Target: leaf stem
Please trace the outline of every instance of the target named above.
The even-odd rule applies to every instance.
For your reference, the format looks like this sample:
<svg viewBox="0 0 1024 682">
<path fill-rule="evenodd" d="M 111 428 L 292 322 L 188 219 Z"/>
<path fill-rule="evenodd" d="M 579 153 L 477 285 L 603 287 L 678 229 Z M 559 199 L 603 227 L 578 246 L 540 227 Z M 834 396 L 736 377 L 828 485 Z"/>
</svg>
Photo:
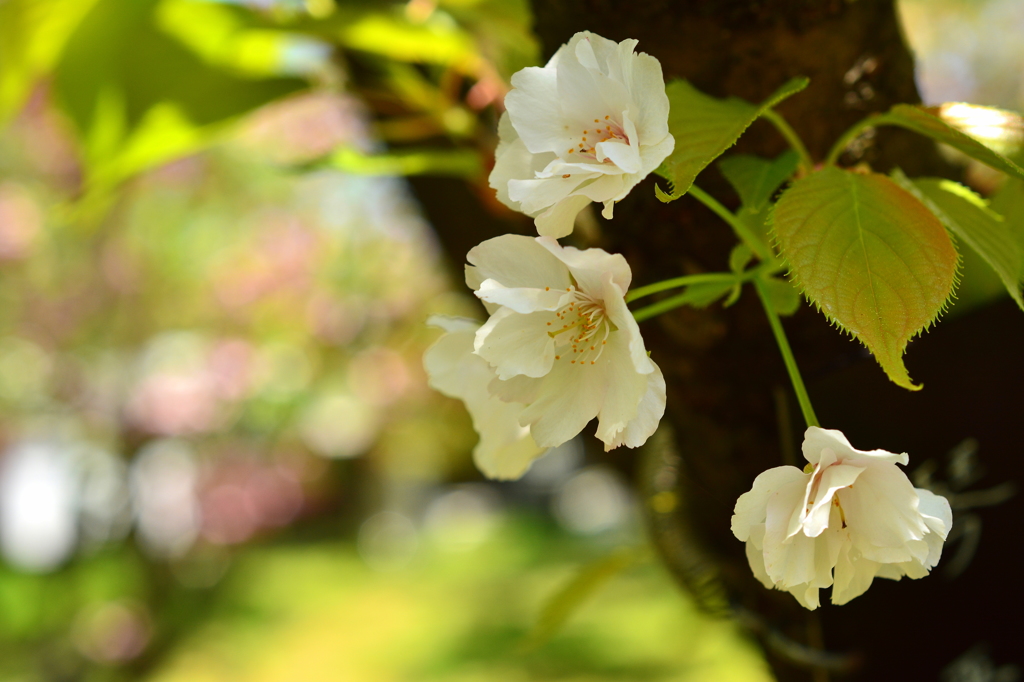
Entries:
<svg viewBox="0 0 1024 682">
<path fill-rule="evenodd" d="M 754 278 L 753 282 L 763 306 L 782 356 L 807 426 L 820 426 L 813 409 L 780 320 L 772 305 L 763 278 Z"/>
<path fill-rule="evenodd" d="M 766 244 L 755 236 L 736 216 L 715 199 L 694 184 L 689 189 L 687 193 L 702 203 L 731 226 L 736 234 L 761 260 L 772 262 L 776 259 Z"/>
<path fill-rule="evenodd" d="M 810 173 L 813 169 L 814 165 L 813 160 L 802 140 L 795 131 L 782 116 L 772 109 L 767 109 L 761 116 L 771 122 L 786 140 L 792 149 L 796 152 L 800 159 L 800 166 L 806 173 Z"/>
<path fill-rule="evenodd" d="M 684 292 L 658 302 L 639 309 L 633 312 L 634 319 L 639 323 L 689 303 L 694 299 L 693 293 L 689 291 Z M 727 292 L 723 291 L 722 296 Z"/>
<path fill-rule="evenodd" d="M 763 276 L 769 276 L 781 270 L 777 263 L 764 263 L 756 267 L 739 274 L 731 273 L 705 273 L 680 277 L 650 284 L 632 291 L 626 296 L 627 303 L 645 296 L 673 288 L 695 284 L 722 282 L 732 282 L 736 284 L 742 284 Z M 639 309 L 633 312 L 634 318 L 639 322 L 649 319 L 675 308 L 689 303 L 696 297 L 692 291 L 685 291 L 677 295 Z"/>
<path fill-rule="evenodd" d="M 700 273 L 702 274 L 689 275 L 670 279 L 657 282 L 637 288 L 628 292 L 624 300 L 628 303 L 643 297 L 671 289 L 696 284 L 720 282 L 729 282 L 737 279 L 737 275 L 733 273 Z"/>
<path fill-rule="evenodd" d="M 837 141 L 830 150 L 825 162 L 827 166 L 835 165 L 841 155 L 852 142 L 867 129 L 883 125 L 889 124 L 890 122 L 885 114 L 876 114 L 865 118 L 859 121 L 849 128 Z"/>
</svg>

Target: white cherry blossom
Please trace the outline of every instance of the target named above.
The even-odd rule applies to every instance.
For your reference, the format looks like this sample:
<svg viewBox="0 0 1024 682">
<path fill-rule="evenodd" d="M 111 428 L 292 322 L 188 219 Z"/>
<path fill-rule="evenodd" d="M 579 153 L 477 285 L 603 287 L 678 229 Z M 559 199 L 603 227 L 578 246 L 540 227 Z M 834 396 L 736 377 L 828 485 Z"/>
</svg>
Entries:
<svg viewBox="0 0 1024 682">
<path fill-rule="evenodd" d="M 672 152 L 675 142 L 668 129 L 669 105 L 660 63 L 649 54 L 633 52 L 638 41 L 630 39 L 618 43 L 588 32 L 579 32 L 542 67 L 529 67 L 514 74 L 499 126 L 499 143 L 490 182 L 503 204 L 534 217 L 539 234 L 557 238 L 571 234 L 576 214 L 592 201 L 604 203 L 603 216 L 611 219 L 615 202 L 622 199 Z"/>
<path fill-rule="evenodd" d="M 467 282 L 493 314 L 476 334 L 474 350 L 498 375 L 488 390 L 502 399 L 525 404 L 519 423 L 529 427 L 538 446 L 554 447 L 576 436 L 594 416 L 598 418 L 597 437 L 605 443 L 606 450 L 623 445 L 634 448 L 644 443 L 657 427 L 665 409 L 665 383 L 661 371 L 648 356 L 639 329 L 624 300 L 632 274 L 624 258 L 598 249 L 579 250 L 560 246 L 554 238 L 506 235 L 486 241 L 468 253 Z"/>
<path fill-rule="evenodd" d="M 519 424 L 519 418 L 524 408 L 522 404 L 502 401 L 488 392 L 488 386 L 495 378 L 495 374 L 486 361 L 473 353 L 475 336 L 480 324 L 461 318 L 432 316 L 427 323 L 447 331 L 424 353 L 424 366 L 428 374 L 430 386 L 447 396 L 463 400 L 480 439 L 474 450 L 474 460 L 477 467 L 487 478 L 507 480 L 520 478 L 546 449 L 537 446 L 528 429 Z"/>
<path fill-rule="evenodd" d="M 818 589 L 832 586 L 832 604 L 844 604 L 867 591 L 875 577 L 894 579 L 924 577 L 939 561 L 943 543 L 953 523 L 948 500 L 925 489 L 915 488 L 897 464 L 907 465 L 909 456 L 880 450 L 862 451 L 854 449 L 840 431 L 809 427 L 801 450 L 810 464 L 804 472 L 793 466 L 776 467 L 757 476 L 751 490 L 738 498 L 732 519 L 732 532 L 745 543 L 748 560 L 755 576 L 767 587 L 789 591 L 805 607 L 813 610 L 819 606 Z"/>
</svg>

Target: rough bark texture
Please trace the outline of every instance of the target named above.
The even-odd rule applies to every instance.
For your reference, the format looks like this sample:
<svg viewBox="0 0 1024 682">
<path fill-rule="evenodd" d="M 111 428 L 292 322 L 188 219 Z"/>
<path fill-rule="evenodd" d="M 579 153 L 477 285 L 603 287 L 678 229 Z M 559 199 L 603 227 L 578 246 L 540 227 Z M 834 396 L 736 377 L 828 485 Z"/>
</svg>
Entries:
<svg viewBox="0 0 1024 682">
<path fill-rule="evenodd" d="M 939 671 L 977 642 L 994 646 L 993 658 L 1006 660 L 1013 643 L 970 611 L 955 617 L 954 593 L 992 601 L 998 599 L 998 580 L 1011 580 L 1004 562 L 978 555 L 974 581 L 951 584 L 940 576 L 894 584 L 882 580 L 850 605 L 808 614 L 787 594 L 766 590 L 752 578 L 743 550 L 728 529 L 733 504 L 758 473 L 793 456 L 804 428 L 781 361 L 757 298 L 749 290 L 732 308 L 680 309 L 641 326 L 647 345 L 669 383 L 667 427 L 648 456 L 651 466 L 639 473 L 648 498 L 664 492 L 652 521 L 657 542 L 668 565 L 685 584 L 707 591 L 709 578 L 725 588 L 729 600 L 763 645 L 779 680 L 828 680 L 806 662 L 829 664 L 854 679 L 939 679 Z M 667 78 L 683 77 L 708 94 L 760 101 L 791 76 L 808 75 L 812 85 L 779 108 L 819 161 L 842 131 L 869 112 L 887 110 L 893 103 L 918 101 L 911 58 L 900 34 L 893 0 L 647 0 L 534 0 L 535 26 L 547 57 L 579 30 L 589 30 L 614 40 L 639 39 L 639 49 L 659 58 Z M 982 458 L 1009 451 L 1005 422 L 1014 420 L 1014 388 L 1024 377 L 1019 362 L 1010 368 L 994 364 L 991 355 L 975 369 L 974 382 L 1006 391 L 1007 400 L 976 415 L 949 402 L 981 386 L 950 378 L 947 358 L 971 355 L 970 332 L 1006 324 L 1008 310 L 943 325 L 926 340 L 912 344 L 908 364 L 914 377 L 929 384 L 923 394 L 911 394 L 887 383 L 882 372 L 858 344 L 840 335 L 813 309 L 806 307 L 785 323 L 823 426 L 843 429 L 857 447 L 910 451 L 912 468 L 972 435 L 983 442 Z M 664 205 L 655 199 L 651 177 L 633 190 L 591 244 L 625 254 L 639 284 L 684 274 L 724 270 L 735 238 L 721 221 L 691 198 Z M 482 213 L 449 229 L 451 190 L 419 180 L 415 184 L 455 264 L 470 246 L 500 231 L 530 232 L 531 225 L 520 222 L 498 225 Z M 909 175 L 950 173 L 931 143 L 899 130 L 884 130 L 863 157 L 881 172 L 898 163 Z M 783 140 L 767 123 L 758 122 L 744 136 L 735 150 L 771 156 L 785 149 Z M 715 169 L 708 169 L 697 179 L 700 186 L 733 207 L 737 201 Z M 1024 338 L 1022 320 L 1012 317 L 1014 339 Z M 992 513 L 984 523 L 1001 523 Z"/>
</svg>

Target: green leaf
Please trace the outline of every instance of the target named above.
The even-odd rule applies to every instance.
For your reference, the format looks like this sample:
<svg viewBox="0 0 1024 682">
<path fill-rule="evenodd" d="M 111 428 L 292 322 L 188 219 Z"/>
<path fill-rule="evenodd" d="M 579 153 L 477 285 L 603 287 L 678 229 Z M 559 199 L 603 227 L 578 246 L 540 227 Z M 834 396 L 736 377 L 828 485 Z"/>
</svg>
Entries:
<svg viewBox="0 0 1024 682">
<path fill-rule="evenodd" d="M 753 252 L 747 244 L 740 243 L 735 246 L 730 253 L 729 262 L 729 266 L 731 271 L 737 274 L 742 273 L 746 266 L 754 256 Z"/>
<path fill-rule="evenodd" d="M 923 107 L 903 104 L 897 104 L 887 113 L 880 116 L 880 123 L 900 126 L 929 137 L 939 142 L 949 145 L 974 159 L 1012 176 L 1024 179 L 1024 170 L 1014 162 L 990 148 L 977 139 L 968 135 L 949 124 L 930 110 Z"/>
<path fill-rule="evenodd" d="M 928 109 L 950 126 L 978 140 L 990 148 L 1020 165 L 1024 156 L 1024 118 L 1018 113 L 997 108 L 959 102 L 952 102 L 939 105 Z"/>
<path fill-rule="evenodd" d="M 742 154 L 733 155 L 719 161 L 718 165 L 722 173 L 739 195 L 743 206 L 755 214 L 766 206 L 776 191 L 797 169 L 800 157 L 792 150 L 788 150 L 772 161 L 752 155 Z"/>
<path fill-rule="evenodd" d="M 898 171 L 893 176 L 899 184 L 919 198 L 956 237 L 960 239 L 987 262 L 996 273 L 1015 302 L 1024 310 L 1024 300 L 1021 295 L 1021 280 L 1024 275 L 1024 254 L 1004 218 L 990 209 L 986 201 L 969 189 L 952 181 L 939 178 L 918 178 L 911 181 Z"/>
<path fill-rule="evenodd" d="M 1024 181 L 1012 179 L 1008 179 L 1000 189 L 992 197 L 990 206 L 994 211 L 1003 216 L 1010 231 L 1020 248 L 1024 253 Z"/>
<path fill-rule="evenodd" d="M 619 550 L 586 565 L 565 585 L 546 602 L 536 624 L 523 644 L 522 650 L 530 651 L 547 642 L 582 605 L 586 600 L 611 579 L 647 557 L 649 553 L 646 549 L 629 548 Z"/>
<path fill-rule="evenodd" d="M 698 174 L 709 164 L 735 143 L 741 134 L 763 113 L 788 97 L 804 89 L 809 81 L 805 78 L 794 78 L 787 82 L 758 106 L 736 98 L 718 99 L 702 93 L 684 80 L 673 80 L 666 87 L 670 102 L 669 128 L 675 139 L 674 151 L 656 172 L 672 184 L 672 193 L 657 192 L 662 201 L 674 200 L 687 192 Z"/>
<path fill-rule="evenodd" d="M 0 123 L 20 107 L 35 82 L 46 74 L 58 58 L 69 36 L 96 0 L 0 0 Z"/>
<path fill-rule="evenodd" d="M 781 197 L 773 212 L 773 227 L 782 256 L 791 264 L 791 278 L 830 320 L 865 344 L 893 382 L 912 391 L 921 388 L 913 384 L 901 359 L 908 341 L 932 324 L 946 305 L 953 290 L 958 257 L 948 234 L 934 214 L 913 196 L 884 175 L 855 173 L 830 167 L 795 182 Z"/>
<path fill-rule="evenodd" d="M 90 182 L 114 183 L 139 169 L 140 160 L 152 165 L 194 151 L 201 135 L 186 128 L 201 128 L 221 124 L 270 101 L 306 87 L 305 81 L 294 78 L 264 78 L 246 77 L 218 69 L 195 54 L 156 25 L 156 0 L 98 0 L 69 38 L 55 72 L 55 93 L 85 142 Z M 162 134 L 173 128 L 175 133 L 169 137 Z M 122 154 L 133 157 L 126 162 Z"/>
<path fill-rule="evenodd" d="M 470 178 L 478 176 L 481 172 L 481 161 L 479 153 L 471 149 L 440 150 L 436 149 L 412 150 L 404 150 L 388 154 L 366 155 L 350 147 L 344 147 L 335 151 L 329 158 L 329 165 L 353 174 L 366 175 L 406 176 L 413 175 L 437 175 Z"/>
<path fill-rule="evenodd" d="M 778 315 L 789 316 L 798 311 L 800 304 L 800 292 L 793 284 L 783 279 L 772 277 L 764 278 L 765 290 L 772 307 Z"/>
</svg>

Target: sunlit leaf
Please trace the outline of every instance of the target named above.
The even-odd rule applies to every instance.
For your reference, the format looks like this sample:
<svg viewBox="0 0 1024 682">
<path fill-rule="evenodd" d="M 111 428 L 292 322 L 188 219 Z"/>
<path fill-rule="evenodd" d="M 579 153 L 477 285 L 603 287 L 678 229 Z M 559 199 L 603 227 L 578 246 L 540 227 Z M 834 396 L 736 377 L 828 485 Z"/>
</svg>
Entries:
<svg viewBox="0 0 1024 682">
<path fill-rule="evenodd" d="M 646 557 L 647 551 L 635 548 L 629 548 L 614 552 L 585 566 L 564 586 L 546 602 L 536 624 L 523 645 L 524 649 L 531 650 L 547 642 L 582 605 L 586 601 L 610 580 Z"/>
<path fill-rule="evenodd" d="M 1009 179 L 991 198 L 990 206 L 994 211 L 1003 216 L 1010 231 L 1020 248 L 1024 253 L 1024 181 Z"/>
<path fill-rule="evenodd" d="M 897 104 L 887 113 L 879 116 L 879 122 L 906 128 L 952 147 L 974 159 L 1012 176 L 1024 179 L 1024 170 L 1012 161 L 971 136 L 952 126 L 930 110 L 923 107 L 903 104 Z"/>
<path fill-rule="evenodd" d="M 796 170 L 799 163 L 799 156 L 790 149 L 774 159 L 770 160 L 747 154 L 736 154 L 723 159 L 718 164 L 721 171 L 740 197 L 743 206 L 755 214 L 766 206 L 776 191 Z"/>
<path fill-rule="evenodd" d="M 686 193 L 696 177 L 705 167 L 735 143 L 741 134 L 763 113 L 788 97 L 804 89 L 809 81 L 805 78 L 794 78 L 787 82 L 758 106 L 736 98 L 718 99 L 702 93 L 684 80 L 673 80 L 665 87 L 670 101 L 669 128 L 675 139 L 675 149 L 657 171 L 672 184 L 672 192 L 658 194 L 661 201 L 670 201 Z"/>
<path fill-rule="evenodd" d="M 258 106 L 305 87 L 305 81 L 293 78 L 249 79 L 214 68 L 156 26 L 154 12 L 157 0 L 138 0 L 128 3 L 111 0 L 99 0 L 71 36 L 56 68 L 55 87 L 58 98 L 78 130 L 86 148 L 90 184 L 101 178 L 110 183 L 140 169 L 142 159 L 154 165 L 194 150 L 199 134 L 184 128 L 209 126 L 227 121 Z M 121 159 L 123 153 L 133 158 Z"/>
<path fill-rule="evenodd" d="M 1019 165 L 1024 157 L 1024 118 L 1018 113 L 1001 109 L 960 102 L 951 102 L 927 109 L 950 126 L 980 141 L 997 152 L 1013 160 Z"/>
<path fill-rule="evenodd" d="M 1004 218 L 990 209 L 986 201 L 966 187 L 952 181 L 939 178 L 918 178 L 911 181 L 900 173 L 894 175 L 894 179 L 917 196 L 931 210 L 935 213 L 946 227 L 980 256 L 996 273 L 1015 302 L 1024 310 L 1024 300 L 1021 295 L 1021 280 L 1024 273 L 1024 254 Z"/>
<path fill-rule="evenodd" d="M 362 175 L 404 176 L 415 175 L 438 175 L 471 178 L 479 175 L 482 167 L 479 154 L 475 151 L 467 149 L 449 150 L 427 149 L 421 150 L 404 150 L 387 154 L 366 155 L 352 148 L 344 147 L 332 154 L 329 160 L 331 166 L 350 173 Z"/>
<path fill-rule="evenodd" d="M 0 4 L 0 123 L 22 104 L 33 83 L 51 68 L 59 56 L 68 37 L 97 0 L 2 0 Z"/>
<path fill-rule="evenodd" d="M 901 359 L 908 341 L 935 321 L 952 293 L 958 256 L 948 235 L 937 217 L 915 198 L 883 175 L 854 173 L 830 167 L 797 181 L 780 199 L 774 211 L 773 227 L 781 253 L 791 266 L 791 276 L 809 300 L 818 306 L 830 320 L 865 344 L 893 382 L 912 391 L 921 387 L 913 384 Z"/>
<path fill-rule="evenodd" d="M 382 13 L 368 15 L 357 20 L 343 24 L 340 29 L 338 39 L 341 44 L 350 49 L 375 53 L 398 61 L 436 63 L 449 65 L 468 73 L 473 73 L 478 67 L 479 58 L 471 37 L 458 27 L 438 22 L 416 24 Z"/>
</svg>

